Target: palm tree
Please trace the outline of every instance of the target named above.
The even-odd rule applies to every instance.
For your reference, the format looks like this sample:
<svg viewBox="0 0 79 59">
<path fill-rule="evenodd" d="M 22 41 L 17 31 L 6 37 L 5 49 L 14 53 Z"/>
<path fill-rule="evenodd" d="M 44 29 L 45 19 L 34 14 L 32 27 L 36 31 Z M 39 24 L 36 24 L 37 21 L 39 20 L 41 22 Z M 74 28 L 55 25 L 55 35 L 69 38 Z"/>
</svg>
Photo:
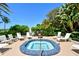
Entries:
<svg viewBox="0 0 79 59">
<path fill-rule="evenodd" d="M 79 4 L 74 4 L 70 3 L 72 4 L 63 4 L 61 8 L 60 9 L 60 13 L 56 16 L 59 20 L 60 19 L 61 22 L 60 22 L 63 26 L 67 32 L 71 32 L 75 30 L 74 26 L 73 25 L 77 20 L 78 22 L 79 16 L 79 9 L 77 8 L 78 6 L 76 5 L 79 5 Z"/>
<path fill-rule="evenodd" d="M 10 9 L 9 11 L 9 6 L 5 3 L 0 3 L 0 16 L 2 20 L 2 21 L 4 24 L 4 31 L 6 28 L 6 24 L 9 23 L 9 18 L 3 15 L 2 16 L 2 12 L 3 12 L 9 15 L 9 13 L 11 13 Z"/>
</svg>

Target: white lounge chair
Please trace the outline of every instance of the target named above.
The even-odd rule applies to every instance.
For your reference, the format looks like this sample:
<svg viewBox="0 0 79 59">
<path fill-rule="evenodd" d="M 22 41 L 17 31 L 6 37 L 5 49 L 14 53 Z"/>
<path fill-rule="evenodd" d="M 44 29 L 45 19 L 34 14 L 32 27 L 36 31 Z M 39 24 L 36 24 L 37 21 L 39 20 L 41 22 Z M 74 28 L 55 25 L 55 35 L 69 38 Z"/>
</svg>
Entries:
<svg viewBox="0 0 79 59">
<path fill-rule="evenodd" d="M 13 38 L 13 35 L 12 34 L 8 34 L 8 38 L 13 41 L 17 41 L 17 38 Z"/>
<path fill-rule="evenodd" d="M 0 44 L 0 48 L 3 48 L 9 44 L 3 43 L 5 44 Z"/>
<path fill-rule="evenodd" d="M 0 50 L 1 54 L 5 53 L 1 50 L 5 50 L 6 48 L 5 47 L 9 44 L 6 43 L 2 43 L 4 44 L 0 44 Z"/>
<path fill-rule="evenodd" d="M 62 37 L 61 35 L 61 31 L 60 33 L 59 31 L 57 35 L 52 38 L 55 39 Z"/>
<path fill-rule="evenodd" d="M 71 34 L 72 33 L 66 33 L 65 37 L 63 37 L 57 38 L 58 41 L 62 40 L 67 41 L 69 38 Z"/>
<path fill-rule="evenodd" d="M 58 33 L 57 37 L 60 38 L 61 36 L 61 32 L 58 32 Z"/>
<path fill-rule="evenodd" d="M 17 38 L 21 40 L 25 39 L 24 38 L 24 37 L 21 36 L 21 33 L 17 33 Z"/>
<path fill-rule="evenodd" d="M 74 44 L 71 46 L 75 48 L 73 49 L 79 49 L 79 44 Z"/>
<path fill-rule="evenodd" d="M 28 31 L 26 34 L 27 38 L 32 38 L 32 37 Z"/>
<path fill-rule="evenodd" d="M 72 44 L 72 48 L 75 49 L 79 49 L 79 42 L 75 41 L 71 41 L 75 44 Z"/>
<path fill-rule="evenodd" d="M 11 40 L 7 40 L 6 36 L 5 35 L 1 35 L 0 38 L 0 43 L 11 43 Z"/>
</svg>

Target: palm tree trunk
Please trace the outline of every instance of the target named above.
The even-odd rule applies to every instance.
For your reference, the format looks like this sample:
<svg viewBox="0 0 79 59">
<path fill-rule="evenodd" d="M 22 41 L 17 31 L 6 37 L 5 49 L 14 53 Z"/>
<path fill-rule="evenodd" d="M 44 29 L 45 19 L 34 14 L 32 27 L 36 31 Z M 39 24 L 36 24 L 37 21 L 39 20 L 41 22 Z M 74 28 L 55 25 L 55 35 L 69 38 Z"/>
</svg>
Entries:
<svg viewBox="0 0 79 59">
<path fill-rule="evenodd" d="M 71 20 L 69 25 L 71 32 L 75 31 L 74 30 L 73 26 L 73 22 Z"/>
<path fill-rule="evenodd" d="M 63 27 L 65 30 L 66 32 L 67 30 L 67 29 L 64 24 L 63 22 Z"/>
<path fill-rule="evenodd" d="M 4 23 L 4 33 L 6 30 L 6 23 Z"/>
</svg>

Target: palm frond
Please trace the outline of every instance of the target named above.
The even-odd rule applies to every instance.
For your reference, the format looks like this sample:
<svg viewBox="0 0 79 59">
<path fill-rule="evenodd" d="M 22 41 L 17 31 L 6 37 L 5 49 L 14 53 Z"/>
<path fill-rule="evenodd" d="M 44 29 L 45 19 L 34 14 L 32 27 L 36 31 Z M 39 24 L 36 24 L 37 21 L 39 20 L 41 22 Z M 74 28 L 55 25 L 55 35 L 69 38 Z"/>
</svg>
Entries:
<svg viewBox="0 0 79 59">
<path fill-rule="evenodd" d="M 3 15 L 2 19 L 4 23 L 9 23 L 10 21 L 10 19 L 8 17 L 4 16 Z"/>
<path fill-rule="evenodd" d="M 1 4 L 8 7 L 9 9 L 9 6 L 5 3 L 0 3 Z"/>
<path fill-rule="evenodd" d="M 7 12 L 8 13 L 12 12 L 10 11 L 8 6 L 6 5 L 8 4 L 2 4 L 1 2 L 0 7 L 0 8 L 3 12 L 3 10 Z"/>
<path fill-rule="evenodd" d="M 1 8 L 0 9 L 0 10 L 9 15 L 9 13 Z"/>
</svg>

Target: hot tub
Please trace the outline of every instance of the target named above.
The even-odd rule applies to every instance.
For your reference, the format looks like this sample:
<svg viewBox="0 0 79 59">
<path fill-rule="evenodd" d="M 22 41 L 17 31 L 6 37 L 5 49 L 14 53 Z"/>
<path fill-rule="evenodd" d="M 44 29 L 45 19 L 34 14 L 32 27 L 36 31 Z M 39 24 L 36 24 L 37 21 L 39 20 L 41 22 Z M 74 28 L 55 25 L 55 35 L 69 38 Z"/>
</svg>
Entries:
<svg viewBox="0 0 79 59">
<path fill-rule="evenodd" d="M 27 55 L 38 56 L 49 56 L 57 54 L 60 50 L 60 46 L 58 44 L 51 40 L 47 39 L 32 39 L 28 41 L 27 41 L 20 46 L 20 48 L 21 52 Z"/>
</svg>

